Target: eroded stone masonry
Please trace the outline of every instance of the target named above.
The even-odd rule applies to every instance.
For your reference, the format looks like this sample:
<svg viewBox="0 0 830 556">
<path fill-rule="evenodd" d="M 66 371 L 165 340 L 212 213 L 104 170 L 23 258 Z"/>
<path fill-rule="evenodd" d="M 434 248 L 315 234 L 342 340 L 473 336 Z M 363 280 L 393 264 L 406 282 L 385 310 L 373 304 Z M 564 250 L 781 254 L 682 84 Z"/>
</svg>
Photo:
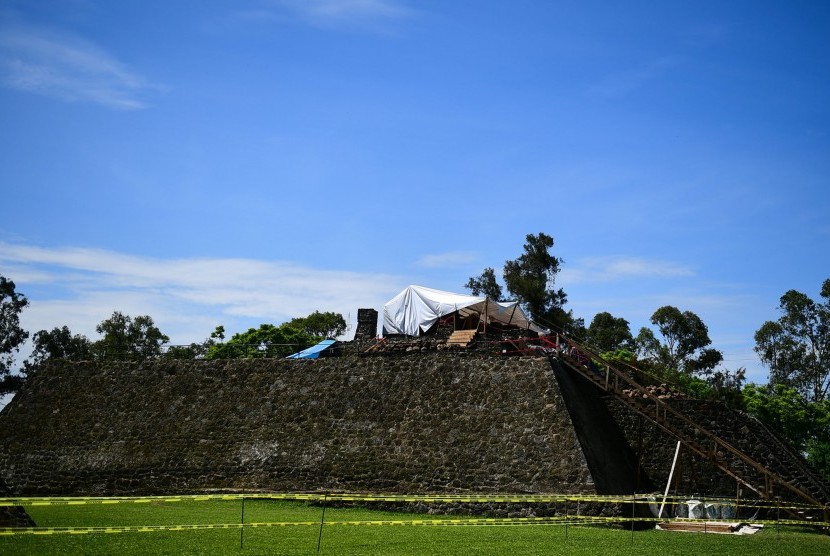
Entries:
<svg viewBox="0 0 830 556">
<path fill-rule="evenodd" d="M 504 357 L 458 353 L 421 353 L 390 357 L 345 357 L 296 361 L 265 359 L 202 361 L 162 361 L 138 363 L 57 363 L 40 371 L 0 414 L 0 474 L 11 492 L 20 495 L 103 495 L 193 492 L 211 489 L 268 489 L 278 491 L 334 489 L 412 493 L 458 491 L 485 492 L 594 492 L 594 484 L 549 362 L 545 357 Z"/>
</svg>

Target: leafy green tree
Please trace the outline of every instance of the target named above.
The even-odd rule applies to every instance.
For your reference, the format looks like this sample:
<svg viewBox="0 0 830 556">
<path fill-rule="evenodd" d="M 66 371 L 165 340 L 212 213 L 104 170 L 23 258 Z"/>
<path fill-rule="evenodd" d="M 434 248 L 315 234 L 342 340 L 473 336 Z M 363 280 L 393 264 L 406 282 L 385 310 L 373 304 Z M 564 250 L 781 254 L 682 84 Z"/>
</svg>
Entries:
<svg viewBox="0 0 830 556">
<path fill-rule="evenodd" d="M 96 326 L 96 331 L 104 336 L 93 345 L 94 351 L 99 358 L 107 360 L 140 360 L 156 358 L 162 355 L 163 345 L 169 342 L 169 337 L 164 334 L 155 326 L 152 318 L 148 315 L 138 316 L 134 318 L 115 310 L 112 316 Z"/>
<path fill-rule="evenodd" d="M 207 358 L 212 347 L 221 343 L 224 339 L 224 327 L 220 325 L 216 327 L 209 337 L 201 343 L 192 343 L 186 346 L 180 345 L 169 347 L 164 354 L 164 357 L 168 359 L 187 360 L 191 360 Z"/>
<path fill-rule="evenodd" d="M 164 351 L 163 356 L 165 359 L 188 360 L 202 359 L 206 356 L 209 348 L 203 343 L 194 342 L 188 345 L 171 345 Z"/>
<path fill-rule="evenodd" d="M 303 330 L 296 328 L 287 323 L 277 326 L 270 324 L 262 324 L 257 328 L 251 328 L 245 332 L 235 334 L 226 342 L 209 347 L 207 359 L 252 358 L 260 357 L 267 358 L 278 358 L 286 356 L 311 346 L 318 342 L 320 338 L 309 334 Z"/>
<path fill-rule="evenodd" d="M 830 480 L 830 443 L 822 443 L 810 442 L 807 454 L 807 459 L 809 463 L 825 477 L 825 479 Z"/>
<path fill-rule="evenodd" d="M 346 331 L 347 325 L 341 313 L 325 312 L 316 311 L 305 317 L 294 318 L 287 324 L 292 327 L 303 331 L 310 336 L 325 338 L 335 338 L 342 335 Z"/>
<path fill-rule="evenodd" d="M 209 340 L 212 343 L 220 343 L 224 341 L 225 337 L 225 329 L 223 325 L 218 325 L 210 335 Z"/>
<path fill-rule="evenodd" d="M 512 298 L 516 300 L 532 320 L 544 326 L 565 331 L 576 336 L 583 336 L 585 332 L 583 319 L 574 319 L 572 311 L 566 311 L 563 306 L 567 303 L 567 296 L 563 289 L 555 287 L 555 279 L 563 261 L 549 253 L 554 244 L 554 239 L 544 233 L 527 235 L 523 254 L 516 258 L 505 262 L 502 275 L 509 296 L 503 295 L 502 289 L 496 280 L 494 270 L 488 266 L 479 277 L 471 277 L 465 286 L 475 295 L 486 295 L 491 298 L 502 301 Z"/>
<path fill-rule="evenodd" d="M 796 389 L 780 384 L 758 385 L 750 382 L 743 391 L 746 408 L 749 413 L 771 428 L 785 436 L 795 448 L 802 452 L 805 448 L 806 442 L 810 438 L 812 426 L 809 404 Z"/>
<path fill-rule="evenodd" d="M 810 434 L 804 445 L 804 450 L 807 460 L 830 481 L 830 399 L 808 402 L 810 426 Z"/>
<path fill-rule="evenodd" d="M 743 395 L 743 385 L 746 380 L 746 369 L 741 367 L 733 371 L 726 369 L 715 370 L 707 376 L 706 380 L 709 390 L 706 397 L 710 399 L 718 400 L 733 408 L 741 410 L 745 410 L 745 403 Z"/>
<path fill-rule="evenodd" d="M 11 374 L 14 356 L 18 352 L 21 345 L 28 337 L 28 333 L 20 327 L 19 316 L 23 309 L 28 306 L 28 300 L 23 294 L 16 292 L 14 282 L 0 275 L 0 394 L 4 394 L 18 389 L 22 383 L 24 377 Z"/>
<path fill-rule="evenodd" d="M 770 369 L 770 382 L 794 387 L 810 401 L 820 402 L 828 398 L 830 387 L 830 279 L 824 281 L 820 294 L 825 303 L 817 303 L 801 292 L 790 290 L 781 297 L 779 308 L 781 315 L 778 320 L 765 322 L 755 334 L 756 351 L 765 365 Z"/>
<path fill-rule="evenodd" d="M 594 316 L 588 328 L 586 337 L 589 345 L 601 353 L 606 352 L 613 352 L 619 350 L 634 350 L 634 339 L 631 333 L 628 321 L 620 317 L 615 317 L 611 314 L 607 312 L 600 312 Z"/>
<path fill-rule="evenodd" d="M 807 460 L 830 480 L 830 400 L 814 401 L 807 400 L 798 389 L 779 383 L 759 386 L 754 384 L 748 384 L 742 392 L 747 411 L 769 427 L 786 437 L 795 448 L 806 455 Z"/>
<path fill-rule="evenodd" d="M 27 363 L 30 368 L 37 368 L 47 361 L 59 359 L 77 361 L 89 360 L 93 358 L 92 342 L 86 336 L 78 334 L 73 335 L 67 326 L 55 327 L 51 331 L 41 330 L 33 335 L 33 350 L 31 356 L 31 361 Z"/>
<path fill-rule="evenodd" d="M 637 349 L 642 357 L 649 360 L 665 372 L 674 372 L 690 375 L 698 374 L 707 375 L 712 373 L 714 369 L 723 359 L 721 352 L 708 347 L 711 343 L 708 333 L 708 328 L 696 314 L 690 311 L 682 312 L 674 306 L 664 306 L 655 311 L 650 320 L 657 328 L 662 337 L 662 341 L 656 337 L 651 329 L 642 327 L 636 339 Z"/>
<path fill-rule="evenodd" d="M 497 282 L 494 269 L 488 266 L 479 277 L 471 277 L 464 287 L 470 290 L 473 296 L 485 296 L 490 299 L 497 301 L 504 301 L 503 296 L 502 286 Z"/>
<path fill-rule="evenodd" d="M 547 325 L 551 324 L 560 328 L 567 328 L 571 322 L 571 314 L 563 309 L 568 297 L 562 288 L 555 289 L 555 279 L 563 261 L 549 253 L 554 244 L 554 238 L 543 233 L 537 235 L 528 234 L 524 246 L 524 253 L 517 258 L 505 262 L 503 276 L 508 292 L 518 300 L 534 321 Z"/>
</svg>

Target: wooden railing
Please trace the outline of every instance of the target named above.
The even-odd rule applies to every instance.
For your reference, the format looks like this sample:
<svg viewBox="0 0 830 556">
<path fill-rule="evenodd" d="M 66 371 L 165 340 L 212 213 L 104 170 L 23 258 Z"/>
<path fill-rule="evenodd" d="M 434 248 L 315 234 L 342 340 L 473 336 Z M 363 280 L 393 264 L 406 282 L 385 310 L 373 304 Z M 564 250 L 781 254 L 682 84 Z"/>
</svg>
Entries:
<svg viewBox="0 0 830 556">
<path fill-rule="evenodd" d="M 717 435 L 706 427 L 677 410 L 639 383 L 627 372 L 622 371 L 585 346 L 574 341 L 557 338 L 556 342 L 551 342 L 550 357 L 556 359 L 566 368 L 576 372 L 607 392 L 678 440 L 686 447 L 709 462 L 728 475 L 763 498 L 773 500 L 776 496 L 787 493 L 799 500 L 813 506 L 825 506 L 823 520 L 827 522 L 828 506 L 823 486 L 815 488 L 823 492 L 811 493 L 781 476 Z"/>
</svg>

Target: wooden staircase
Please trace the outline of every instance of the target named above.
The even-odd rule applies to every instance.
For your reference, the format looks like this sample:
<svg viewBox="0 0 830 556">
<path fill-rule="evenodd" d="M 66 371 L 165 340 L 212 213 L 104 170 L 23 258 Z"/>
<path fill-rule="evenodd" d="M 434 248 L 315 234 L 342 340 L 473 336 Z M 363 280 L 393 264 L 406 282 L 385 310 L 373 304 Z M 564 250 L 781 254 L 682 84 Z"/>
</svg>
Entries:
<svg viewBox="0 0 830 556">
<path fill-rule="evenodd" d="M 477 329 L 467 329 L 463 330 L 455 330 L 450 336 L 447 341 L 447 345 L 451 347 L 466 348 L 473 340 L 477 333 Z"/>
<path fill-rule="evenodd" d="M 579 374 L 664 430 L 692 451 L 711 463 L 762 498 L 772 500 L 782 496 L 813 506 L 824 506 L 823 510 L 808 512 L 814 515 L 800 517 L 820 521 L 828 521 L 828 496 L 827 483 L 814 475 L 798 458 L 787 458 L 792 468 L 780 474 L 774 472 L 767 466 L 727 442 L 711 431 L 709 427 L 694 421 L 688 416 L 676 410 L 668 403 L 634 380 L 629 373 L 621 371 L 581 344 L 568 340 L 568 349 L 556 351 L 551 357 L 555 368 L 558 364 Z M 768 446 L 771 450 L 778 442 L 772 434 Z"/>
</svg>

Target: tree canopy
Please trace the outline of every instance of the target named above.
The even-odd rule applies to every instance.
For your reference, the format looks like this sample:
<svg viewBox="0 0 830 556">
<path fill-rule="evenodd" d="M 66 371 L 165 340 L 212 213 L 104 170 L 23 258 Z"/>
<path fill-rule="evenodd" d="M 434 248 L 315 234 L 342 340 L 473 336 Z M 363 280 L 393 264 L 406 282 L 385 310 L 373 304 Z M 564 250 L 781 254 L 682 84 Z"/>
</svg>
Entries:
<svg viewBox="0 0 830 556">
<path fill-rule="evenodd" d="M 148 315 L 134 317 L 115 311 L 110 318 L 103 321 L 96 326 L 96 331 L 104 336 L 94 344 L 93 348 L 98 358 L 110 360 L 141 360 L 159 357 L 162 353 L 163 345 L 169 342 L 169 337 L 164 334 L 155 326 L 152 318 Z"/>
<path fill-rule="evenodd" d="M 479 277 L 471 277 L 464 287 L 470 290 L 473 296 L 484 296 L 496 301 L 504 301 L 502 287 L 497 281 L 493 267 L 486 267 Z"/>
<path fill-rule="evenodd" d="M 305 331 L 295 327 L 288 323 L 283 323 L 282 325 L 262 324 L 257 328 L 250 328 L 245 332 L 235 334 L 226 342 L 212 345 L 208 350 L 206 359 L 253 358 L 259 357 L 276 358 L 284 357 L 313 345 L 319 341 L 320 337 L 311 335 Z"/>
<path fill-rule="evenodd" d="M 551 254 L 550 250 L 554 244 L 554 238 L 541 232 L 537 235 L 527 234 L 524 251 L 519 257 L 505 262 L 502 275 L 509 296 L 502 295 L 502 289 L 496 280 L 494 270 L 490 267 L 486 268 L 480 276 L 470 278 L 464 286 L 475 295 L 486 295 L 498 301 L 510 296 L 519 302 L 522 307 L 532 320 L 544 326 L 571 331 L 582 331 L 584 324 L 581 319 L 574 319 L 571 311 L 565 311 L 564 306 L 567 302 L 567 296 L 563 289 L 555 287 L 555 279 L 563 261 Z"/>
<path fill-rule="evenodd" d="M 630 326 L 628 321 L 620 317 L 615 317 L 611 314 L 607 312 L 600 312 L 594 316 L 587 330 L 587 340 L 590 345 L 601 353 L 622 350 L 634 350 L 634 339 L 630 331 Z"/>
<path fill-rule="evenodd" d="M 690 311 L 682 311 L 672 306 L 663 306 L 653 313 L 650 320 L 657 328 L 662 338 L 661 342 L 650 329 L 642 327 L 636 339 L 637 349 L 641 355 L 665 371 L 672 371 L 689 375 L 700 374 L 709 375 L 723 359 L 721 352 L 712 348 L 707 348 L 711 343 L 708 333 L 708 328 L 696 314 Z"/>
<path fill-rule="evenodd" d="M 567 296 L 562 288 L 555 289 L 555 278 L 560 269 L 561 259 L 551 255 L 550 250 L 554 244 L 554 238 L 543 233 L 537 235 L 527 234 L 524 246 L 524 253 L 515 259 L 505 262 L 503 277 L 508 291 L 517 298 L 530 315 L 533 320 L 543 324 L 549 323 L 562 328 L 569 324 L 570 316 L 563 308 L 567 301 Z"/>
<path fill-rule="evenodd" d="M 298 317 L 289 321 L 288 325 L 292 327 L 303 331 L 310 336 L 332 339 L 342 335 L 346 331 L 347 325 L 342 315 L 338 313 L 316 311 L 305 317 Z"/>
<path fill-rule="evenodd" d="M 817 303 L 804 294 L 795 290 L 788 291 L 780 299 L 779 309 L 781 314 L 778 320 L 765 322 L 755 334 L 756 351 L 764 364 L 770 368 L 770 383 L 787 385 L 796 388 L 809 400 L 819 402 L 827 399 L 830 386 L 830 278 L 823 283 L 820 293 L 825 303 Z"/>
<path fill-rule="evenodd" d="M 16 291 L 15 283 L 0 275 L 0 394 L 16 390 L 21 379 L 11 374 L 14 356 L 18 352 L 20 347 L 30 334 L 20 327 L 19 315 L 28 305 L 28 300 L 24 295 Z"/>
<path fill-rule="evenodd" d="M 51 331 L 41 330 L 33 335 L 33 349 L 30 361 L 27 361 L 27 365 L 36 368 L 48 360 L 61 359 L 77 361 L 93 359 L 93 346 L 91 341 L 85 336 L 78 334 L 73 335 L 69 328 L 65 324 L 62 328 L 55 327 Z"/>
<path fill-rule="evenodd" d="M 771 428 L 786 437 L 795 448 L 806 455 L 808 461 L 830 479 L 830 400 L 814 401 L 807 401 L 797 389 L 780 383 L 764 385 L 748 384 L 743 391 L 743 398 L 747 411 Z"/>
</svg>

